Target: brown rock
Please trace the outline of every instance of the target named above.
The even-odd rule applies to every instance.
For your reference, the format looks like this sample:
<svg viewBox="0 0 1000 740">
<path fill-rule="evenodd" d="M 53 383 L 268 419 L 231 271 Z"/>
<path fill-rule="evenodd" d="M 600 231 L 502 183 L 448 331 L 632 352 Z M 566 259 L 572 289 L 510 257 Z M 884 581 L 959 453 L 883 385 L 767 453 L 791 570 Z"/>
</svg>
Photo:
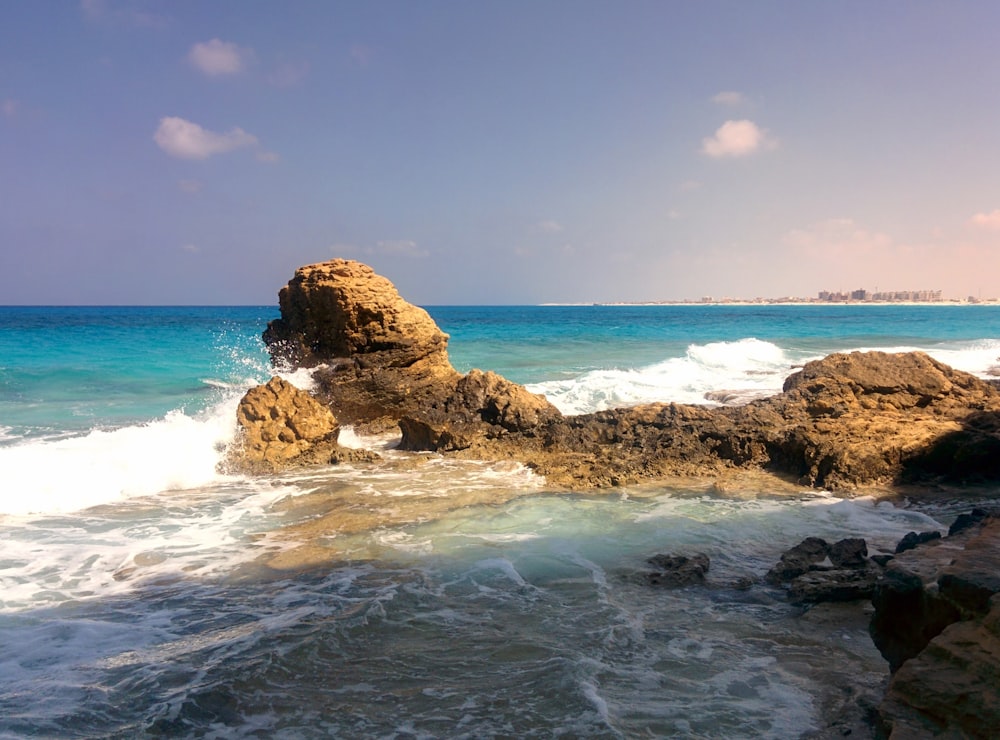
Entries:
<svg viewBox="0 0 1000 740">
<path fill-rule="evenodd" d="M 338 359 L 371 357 L 360 364 L 390 367 L 409 367 L 421 361 L 449 367 L 446 348 L 448 338 L 425 311 L 404 301 L 390 281 L 374 272 L 369 266 L 354 261 L 339 259 L 298 268 L 292 280 L 278 292 L 281 318 L 270 323 L 265 334 L 265 341 L 274 360 L 290 362 L 294 367 L 310 367 Z"/>
<path fill-rule="evenodd" d="M 905 662 L 894 675 L 879 710 L 885 736 L 902 740 L 919 740 L 923 738 L 995 738 L 1000 730 L 1000 598 L 994 597 L 992 607 L 984 617 L 953 623 L 931 640 L 927 647 L 915 657 Z"/>
<path fill-rule="evenodd" d="M 515 459 L 526 463 L 556 486 L 575 489 L 614 486 L 670 476 L 718 476 L 734 469 L 764 469 L 797 479 L 801 484 L 840 490 L 905 482 L 1000 480 L 1000 391 L 971 375 L 956 371 L 922 354 L 840 353 L 808 364 L 788 378 L 782 395 L 719 408 L 660 403 L 565 418 L 544 399 L 490 372 L 473 371 L 463 378 L 447 359 L 447 337 L 424 311 L 404 301 L 389 281 L 358 262 L 335 260 L 300 268 L 279 296 L 282 318 L 270 324 L 264 336 L 275 361 L 316 368 L 317 396 L 341 421 L 371 432 L 402 428 L 402 449 L 445 452 L 484 459 Z"/>
<path fill-rule="evenodd" d="M 447 358 L 447 337 L 424 310 L 405 301 L 387 279 L 378 275 L 367 265 L 345 259 L 299 267 L 291 281 L 279 293 L 281 318 L 271 322 L 263 335 L 274 362 L 295 367 L 324 366 L 313 375 L 319 386 L 317 396 L 334 410 L 344 423 L 359 424 L 375 432 L 395 426 L 398 419 L 450 394 L 459 377 Z"/>
<path fill-rule="evenodd" d="M 954 622 L 983 616 L 993 595 L 1000 592 L 1000 519 L 987 518 L 950 536 L 934 539 L 899 554 L 887 564 L 884 577 L 877 586 L 873 598 L 875 609 L 870 629 L 873 640 L 894 671 L 923 650 L 933 638 Z"/>
<path fill-rule="evenodd" d="M 239 440 L 230 452 L 229 463 L 232 468 L 256 473 L 278 471 L 289 466 L 328 463 L 335 457 L 339 460 L 356 459 L 358 451 L 346 450 L 338 445 L 339 424 L 330 410 L 306 393 L 276 375 L 266 384 L 252 388 L 244 395 L 237 410 Z"/>
</svg>

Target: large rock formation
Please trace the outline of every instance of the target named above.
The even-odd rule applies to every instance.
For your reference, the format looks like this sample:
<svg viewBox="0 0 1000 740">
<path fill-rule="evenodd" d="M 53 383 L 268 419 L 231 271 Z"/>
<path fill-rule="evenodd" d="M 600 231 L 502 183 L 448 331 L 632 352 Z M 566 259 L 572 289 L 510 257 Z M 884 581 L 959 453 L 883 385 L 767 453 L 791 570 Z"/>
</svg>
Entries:
<svg viewBox="0 0 1000 740">
<path fill-rule="evenodd" d="M 611 486 L 676 475 L 716 475 L 735 468 L 756 468 L 780 473 L 807 485 L 838 489 L 940 479 L 958 481 L 1000 480 L 1000 391 L 973 376 L 954 370 L 921 353 L 889 354 L 879 352 L 839 354 L 811 363 L 787 379 L 783 394 L 735 407 L 714 408 L 673 404 L 652 404 L 566 418 L 546 400 L 490 372 L 473 371 L 462 377 L 447 360 L 447 338 L 425 311 L 404 301 L 390 282 L 362 264 L 344 259 L 302 267 L 279 295 L 281 318 L 271 323 L 263 336 L 277 364 L 315 368 L 316 396 L 344 422 L 369 432 L 401 428 L 401 450 L 441 452 L 478 459 L 515 459 L 526 463 L 556 486 L 575 489 Z"/>
<path fill-rule="evenodd" d="M 967 737 L 992 739 L 1000 729 L 1000 519 L 979 516 L 972 525 L 947 537 L 933 539 L 899 554 L 890 562 L 872 600 L 876 609 L 871 626 L 872 638 L 890 664 L 893 676 L 879 711 L 888 737 L 895 738 Z"/>
<path fill-rule="evenodd" d="M 954 370 L 921 353 L 892 354 L 874 352 L 833 355 L 808 364 L 786 381 L 784 393 L 736 407 L 714 408 L 673 404 L 651 404 L 572 417 L 553 417 L 528 435 L 511 435 L 494 441 L 494 453 L 526 460 L 556 485 L 577 488 L 617 485 L 673 475 L 713 475 L 730 468 L 761 468 L 788 475 L 806 485 L 836 489 L 937 480 L 972 482 L 1000 479 L 1000 395 L 995 388 L 969 374 Z M 411 438 L 404 423 L 403 445 L 410 449 L 448 449 L 420 443 L 436 438 L 422 429 L 419 442 Z M 474 455 L 488 455 L 490 450 L 474 449 Z"/>
<path fill-rule="evenodd" d="M 278 292 L 281 318 L 271 322 L 263 336 L 276 366 L 322 367 L 313 375 L 318 385 L 317 396 L 333 409 L 344 423 L 360 425 L 372 430 L 394 427 L 401 415 L 413 413 L 448 395 L 460 376 L 450 364 L 447 354 L 447 337 L 425 311 L 403 300 L 391 282 L 363 264 L 347 260 L 337 260 L 300 267 L 290 282 Z"/>
</svg>

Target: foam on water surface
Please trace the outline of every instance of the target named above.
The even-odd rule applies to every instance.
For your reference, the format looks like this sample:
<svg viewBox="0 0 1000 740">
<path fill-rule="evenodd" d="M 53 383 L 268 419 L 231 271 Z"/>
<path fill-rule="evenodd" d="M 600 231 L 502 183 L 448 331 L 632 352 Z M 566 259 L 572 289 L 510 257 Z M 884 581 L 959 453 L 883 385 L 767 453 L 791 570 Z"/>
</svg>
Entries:
<svg viewBox="0 0 1000 740">
<path fill-rule="evenodd" d="M 10 374 L 10 357 L 31 365 L 33 351 L 55 366 L 79 333 L 23 332 L 20 339 L 37 343 L 6 355 L 0 401 L 0 640 L 0 736 L 393 736 L 679 736 L 788 738 L 826 728 L 841 685 L 883 680 L 887 669 L 861 626 L 847 624 L 830 636 L 760 580 L 784 550 L 807 536 L 864 536 L 873 547 L 890 547 L 907 532 L 944 528 L 940 514 L 809 491 L 788 499 L 768 494 L 731 501 L 698 490 L 647 486 L 606 495 L 550 495 L 539 478 L 518 464 L 490 464 L 395 452 L 396 435 L 368 439 L 343 428 L 341 443 L 378 450 L 384 460 L 253 480 L 219 475 L 216 465 L 233 434 L 235 403 L 246 388 L 271 376 L 258 340 L 263 323 L 255 319 L 220 335 L 206 311 L 181 311 L 181 326 L 148 323 L 158 312 L 95 314 L 100 331 L 74 313 L 94 347 L 116 347 L 101 367 L 116 379 L 93 418 L 114 419 L 84 426 L 46 415 L 60 405 L 26 408 L 9 389 L 40 388 Z M 448 349 L 460 359 L 471 332 L 484 368 L 501 370 L 572 412 L 647 401 L 706 402 L 705 393 L 725 391 L 752 397 L 777 391 L 794 366 L 836 350 L 917 347 L 958 368 L 985 374 L 1000 355 L 1000 343 L 978 324 L 956 330 L 958 312 L 902 330 L 883 326 L 887 313 L 839 311 L 835 329 L 815 319 L 833 312 L 585 309 L 561 311 L 485 309 L 467 312 Z M 640 575 L 652 554 L 697 551 L 711 556 L 708 587 L 673 591 L 651 589 Z M 122 400 L 161 409 L 138 420 L 111 407 Z M 199 356 L 190 328 L 209 338 L 214 351 Z M 287 377 L 300 388 L 311 387 L 308 370 Z M 144 383 L 176 360 L 163 385 Z M 747 577 L 758 581 L 748 592 L 731 586 Z M 121 367 L 141 355 L 149 368 Z M 309 558 L 279 560 L 301 548 Z M 138 386 L 150 399 L 128 396 Z"/>
</svg>

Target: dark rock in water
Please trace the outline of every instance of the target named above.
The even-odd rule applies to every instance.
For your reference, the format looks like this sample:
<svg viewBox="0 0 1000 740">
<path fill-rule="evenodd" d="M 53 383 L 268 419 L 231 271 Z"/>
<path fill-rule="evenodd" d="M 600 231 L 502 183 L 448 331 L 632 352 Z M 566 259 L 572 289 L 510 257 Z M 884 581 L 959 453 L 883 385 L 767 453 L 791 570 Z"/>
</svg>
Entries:
<svg viewBox="0 0 1000 740">
<path fill-rule="evenodd" d="M 797 604 L 812 604 L 830 602 L 843 602 L 871 599 L 882 570 L 872 562 L 859 567 L 838 568 L 827 570 L 816 570 L 799 575 L 789 582 L 788 600 Z"/>
<path fill-rule="evenodd" d="M 656 568 L 656 572 L 646 574 L 647 582 L 652 585 L 670 587 L 679 587 L 704 583 L 710 564 L 709 557 L 701 552 L 690 556 L 658 554 L 648 559 L 649 564 Z"/>
<path fill-rule="evenodd" d="M 879 711 L 885 737 L 948 737 L 995 738 L 1000 724 L 1000 520 L 988 517 L 949 536 L 929 541 L 903 553 L 890 562 L 872 600 L 876 610 L 869 630 L 876 645 L 889 662 L 893 677 Z"/>
<path fill-rule="evenodd" d="M 796 604 L 851 601 L 870 598 L 882 569 L 867 559 L 867 543 L 861 538 L 847 538 L 830 545 L 823 539 L 811 536 L 782 554 L 780 562 L 767 573 L 766 580 L 775 585 L 788 584 L 787 598 Z"/>
<path fill-rule="evenodd" d="M 829 544 L 823 539 L 816 537 L 810 537 L 783 553 L 778 564 L 771 569 L 766 576 L 767 581 L 775 585 L 790 581 L 795 578 L 810 571 L 817 564 L 822 562 L 828 558 L 830 550 Z"/>
<path fill-rule="evenodd" d="M 920 545 L 941 538 L 941 533 L 935 530 L 918 533 L 914 532 L 910 532 L 901 539 L 895 550 L 895 554 L 903 553 Z"/>
<path fill-rule="evenodd" d="M 969 513 L 963 513 L 959 515 L 949 528 L 948 535 L 951 536 L 962 530 L 981 522 L 989 515 L 987 511 L 981 508 L 975 508 Z"/>
<path fill-rule="evenodd" d="M 837 568 L 860 568 L 866 565 L 868 558 L 868 551 L 866 541 L 861 538 L 847 538 L 839 541 L 830 546 L 829 555 L 832 564 Z"/>
</svg>

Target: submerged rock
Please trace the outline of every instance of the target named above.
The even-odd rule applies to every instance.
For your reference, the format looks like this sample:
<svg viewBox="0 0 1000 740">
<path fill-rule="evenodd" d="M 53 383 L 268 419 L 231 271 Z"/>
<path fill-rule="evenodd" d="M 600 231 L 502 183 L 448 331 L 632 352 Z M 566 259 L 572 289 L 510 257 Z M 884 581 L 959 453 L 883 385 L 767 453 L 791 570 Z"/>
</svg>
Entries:
<svg viewBox="0 0 1000 740">
<path fill-rule="evenodd" d="M 646 580 L 651 585 L 670 587 L 679 587 L 691 585 L 703 584 L 710 566 L 709 557 L 703 553 L 697 553 L 692 555 L 658 554 L 648 559 L 648 564 L 654 567 L 654 571 L 646 574 Z"/>
</svg>

